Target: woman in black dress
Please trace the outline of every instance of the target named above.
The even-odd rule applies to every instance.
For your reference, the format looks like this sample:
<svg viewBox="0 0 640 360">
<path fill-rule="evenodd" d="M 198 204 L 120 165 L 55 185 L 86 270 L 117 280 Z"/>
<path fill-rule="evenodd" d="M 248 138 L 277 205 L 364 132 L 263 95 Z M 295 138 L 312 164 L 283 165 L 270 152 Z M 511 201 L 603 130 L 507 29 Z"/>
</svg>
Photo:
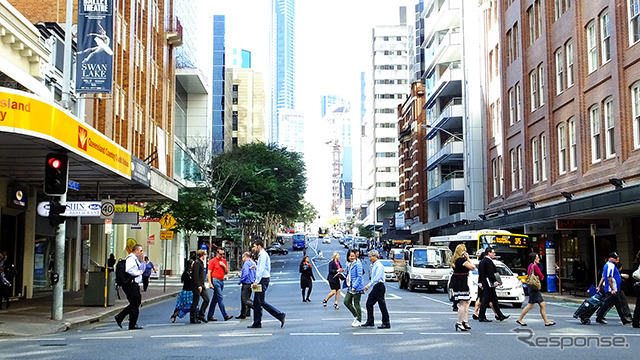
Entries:
<svg viewBox="0 0 640 360">
<path fill-rule="evenodd" d="M 299 271 L 301 273 L 300 278 L 300 284 L 302 291 L 302 302 L 310 302 L 309 296 L 312 290 L 312 285 L 315 280 L 313 273 L 312 265 L 310 263 L 308 256 L 304 256 L 300 264 Z M 305 297 L 305 288 L 308 289 Z"/>
<path fill-rule="evenodd" d="M 470 291 L 468 283 L 468 274 L 470 270 L 474 270 L 475 268 L 474 264 L 469 260 L 469 256 L 466 251 L 466 246 L 462 244 L 456 247 L 451 263 L 454 272 L 451 278 L 450 286 L 453 291 L 453 301 L 458 301 L 458 320 L 455 326 L 455 330 L 467 331 L 471 329 L 468 322 L 468 313 L 470 302 Z"/>
</svg>

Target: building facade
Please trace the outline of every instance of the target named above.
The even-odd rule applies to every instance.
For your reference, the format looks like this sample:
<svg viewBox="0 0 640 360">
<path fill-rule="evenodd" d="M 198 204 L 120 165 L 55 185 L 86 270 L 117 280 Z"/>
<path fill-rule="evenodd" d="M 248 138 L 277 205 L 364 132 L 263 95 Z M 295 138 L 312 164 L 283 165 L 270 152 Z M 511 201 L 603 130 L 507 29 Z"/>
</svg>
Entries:
<svg viewBox="0 0 640 360">
<path fill-rule="evenodd" d="M 264 84 L 263 77 L 261 73 L 249 68 L 231 68 L 233 82 L 232 89 L 232 146 L 239 146 L 255 142 L 266 142 L 264 122 L 266 97 L 264 91 Z"/>
<path fill-rule="evenodd" d="M 281 110 L 291 110 L 295 108 L 295 0 L 272 0 L 270 43 L 270 72 L 271 96 L 269 126 L 269 142 L 282 143 L 290 140 L 279 138 L 282 133 L 281 122 L 285 121 Z"/>
</svg>

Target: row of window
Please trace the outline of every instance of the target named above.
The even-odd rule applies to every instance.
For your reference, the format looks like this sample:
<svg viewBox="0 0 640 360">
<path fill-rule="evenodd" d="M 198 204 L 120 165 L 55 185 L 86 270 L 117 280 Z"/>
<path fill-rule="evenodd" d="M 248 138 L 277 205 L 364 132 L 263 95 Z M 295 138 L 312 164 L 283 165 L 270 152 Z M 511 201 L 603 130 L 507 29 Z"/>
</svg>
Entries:
<svg viewBox="0 0 640 360">
<path fill-rule="evenodd" d="M 407 55 L 407 51 L 405 50 L 377 50 L 379 51 L 374 51 L 374 55 L 383 55 L 390 56 L 397 55 L 399 56 L 403 55 Z"/>
<path fill-rule="evenodd" d="M 404 94 L 376 94 L 375 97 L 377 99 L 404 99 L 408 96 Z"/>
<path fill-rule="evenodd" d="M 407 38 L 403 36 L 383 36 L 382 39 L 384 41 L 402 41 Z"/>
<path fill-rule="evenodd" d="M 394 123 L 376 123 L 375 126 L 377 128 L 396 128 L 396 124 Z"/>
<path fill-rule="evenodd" d="M 540 63 L 537 68 L 533 70 L 529 73 L 530 83 L 531 107 L 531 111 L 533 111 L 540 107 L 544 105 L 544 101 L 545 97 L 544 93 L 545 89 L 544 80 L 545 79 L 544 64 Z"/>
<path fill-rule="evenodd" d="M 383 108 L 379 109 L 375 109 L 375 113 L 382 114 L 392 114 L 396 113 L 396 109 L 390 108 Z"/>
<path fill-rule="evenodd" d="M 555 59 L 556 83 L 556 95 L 560 94 L 566 89 L 574 85 L 574 69 L 573 48 L 573 44 L 571 40 L 568 40 L 564 46 L 559 48 L 554 54 Z"/>
<path fill-rule="evenodd" d="M 588 23 L 586 28 L 588 59 L 587 57 L 588 71 L 590 73 L 594 71 L 599 67 L 611 60 L 611 39 L 609 19 L 609 13 L 606 8 L 599 17 L 598 22 L 593 20 Z"/>
<path fill-rule="evenodd" d="M 376 70 L 406 70 L 408 69 L 408 65 L 377 65 L 373 67 Z"/>
<path fill-rule="evenodd" d="M 379 187 L 396 187 L 397 185 L 397 183 L 395 182 L 376 182 L 376 186 Z"/>
<path fill-rule="evenodd" d="M 376 143 L 392 143 L 396 142 L 396 138 L 377 138 L 375 139 Z"/>
<path fill-rule="evenodd" d="M 408 80 L 406 79 L 378 79 L 380 80 L 375 80 L 375 84 L 408 84 Z"/>
<path fill-rule="evenodd" d="M 554 20 L 558 20 L 562 14 L 563 14 L 567 11 L 568 11 L 571 6 L 571 0 L 554 0 Z"/>
<path fill-rule="evenodd" d="M 397 157 L 397 153 L 395 152 L 377 152 L 376 155 L 377 158 L 392 158 Z"/>
</svg>

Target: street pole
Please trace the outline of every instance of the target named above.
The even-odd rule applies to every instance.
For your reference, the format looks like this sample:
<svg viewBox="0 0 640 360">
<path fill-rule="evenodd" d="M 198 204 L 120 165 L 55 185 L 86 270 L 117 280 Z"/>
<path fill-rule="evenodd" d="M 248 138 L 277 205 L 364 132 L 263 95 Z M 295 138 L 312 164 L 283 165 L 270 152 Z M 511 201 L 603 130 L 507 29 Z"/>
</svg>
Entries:
<svg viewBox="0 0 640 360">
<path fill-rule="evenodd" d="M 64 46 L 63 73 L 63 81 L 62 104 L 65 109 L 70 110 L 71 108 L 71 100 L 70 91 L 72 56 L 72 32 L 73 10 L 73 0 L 67 0 L 66 9 L 66 15 L 65 38 Z"/>
<path fill-rule="evenodd" d="M 594 267 L 594 280 L 595 284 L 599 284 L 597 264 L 596 247 L 596 224 L 590 224 L 590 228 L 592 237 L 593 247 Z"/>
<path fill-rule="evenodd" d="M 65 257 L 65 238 L 66 234 L 65 223 L 64 221 L 56 226 L 56 232 L 55 251 L 54 272 L 52 275 L 53 290 L 51 318 L 54 320 L 63 320 L 63 300 L 65 265 L 64 261 Z M 59 204 L 64 206 L 66 203 L 66 194 L 64 194 L 59 196 Z"/>
</svg>

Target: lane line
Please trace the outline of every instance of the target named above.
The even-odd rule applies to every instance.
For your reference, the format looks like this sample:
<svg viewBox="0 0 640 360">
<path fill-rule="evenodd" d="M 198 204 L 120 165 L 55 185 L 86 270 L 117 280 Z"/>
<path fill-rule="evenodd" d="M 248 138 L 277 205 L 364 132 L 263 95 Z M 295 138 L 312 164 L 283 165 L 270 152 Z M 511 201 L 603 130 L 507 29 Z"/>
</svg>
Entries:
<svg viewBox="0 0 640 360">
<path fill-rule="evenodd" d="M 615 333 L 612 335 L 617 336 L 627 336 L 636 337 L 640 336 L 640 334 L 636 333 L 630 334 L 632 333 L 622 334 L 623 333 L 617 334 Z"/>
<path fill-rule="evenodd" d="M 121 339 L 131 339 L 134 337 L 132 336 L 98 336 L 94 337 L 81 337 L 80 340 L 102 340 Z"/>
<path fill-rule="evenodd" d="M 274 334 L 270 333 L 246 333 L 236 334 L 232 334 L 226 333 L 228 334 L 219 334 L 219 337 L 246 337 L 265 336 L 271 336 Z"/>
<path fill-rule="evenodd" d="M 181 326 L 188 325 L 185 323 L 171 323 L 167 324 L 145 324 L 145 327 L 164 327 L 177 326 Z"/>
<path fill-rule="evenodd" d="M 549 335 L 556 336 L 602 336 L 598 333 L 560 333 L 556 332 L 554 333 L 549 333 Z"/>
<path fill-rule="evenodd" d="M 507 333 L 487 333 L 489 332 L 483 334 L 487 335 L 491 335 L 504 336 L 518 336 L 521 334 L 517 333 L 511 333 L 513 332 Z"/>
<path fill-rule="evenodd" d="M 405 333 L 401 332 L 389 332 L 377 331 L 373 331 L 371 332 L 361 332 L 353 333 L 353 335 L 402 335 Z"/>
<path fill-rule="evenodd" d="M 338 336 L 341 334 L 339 333 L 291 333 L 288 335 L 293 336 Z"/>
<path fill-rule="evenodd" d="M 182 335 L 172 334 L 170 335 L 151 335 L 150 338 L 182 338 L 184 337 L 189 338 L 198 337 L 202 337 L 202 334 L 186 334 Z"/>
<path fill-rule="evenodd" d="M 421 332 L 420 335 L 470 335 L 470 333 L 468 332 L 463 332 L 457 333 L 459 332 L 451 333 L 425 333 Z"/>
<path fill-rule="evenodd" d="M 432 298 L 428 296 L 422 295 L 420 296 L 422 297 L 429 300 L 443 304 L 450 306 L 451 306 L 451 302 L 447 302 Z"/>
<path fill-rule="evenodd" d="M 64 341 L 67 339 L 65 338 L 15 338 L 17 339 L 9 338 L 3 338 L 5 339 L 0 339 L 0 341 L 7 342 L 5 341 L 19 342 L 30 341 L 28 342 L 41 341 Z"/>
</svg>

